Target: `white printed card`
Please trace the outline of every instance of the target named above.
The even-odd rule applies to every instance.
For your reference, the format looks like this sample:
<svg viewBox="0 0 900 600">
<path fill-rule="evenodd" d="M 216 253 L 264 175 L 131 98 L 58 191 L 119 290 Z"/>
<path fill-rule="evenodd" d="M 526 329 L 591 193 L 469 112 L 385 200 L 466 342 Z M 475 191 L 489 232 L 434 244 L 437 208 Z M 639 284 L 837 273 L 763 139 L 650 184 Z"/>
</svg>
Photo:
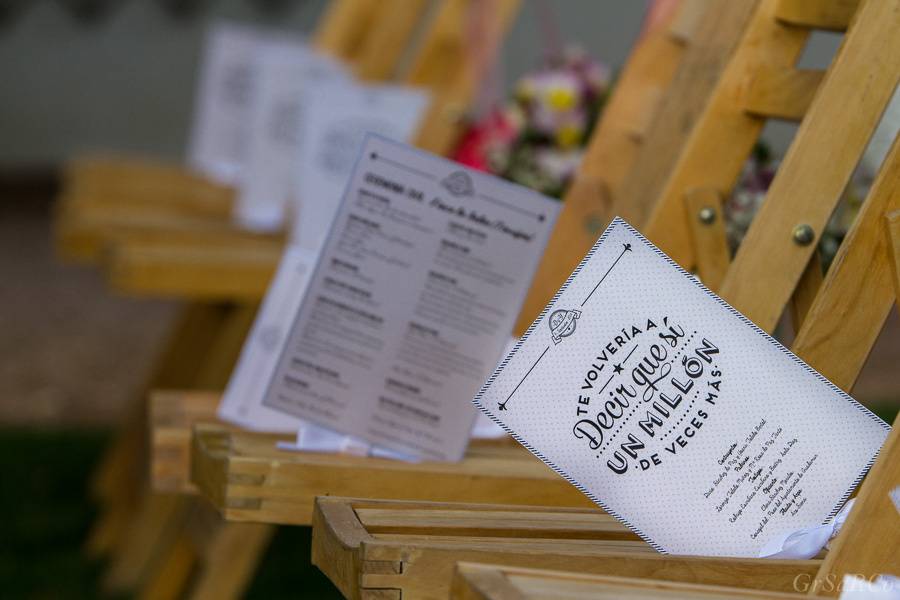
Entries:
<svg viewBox="0 0 900 600">
<path fill-rule="evenodd" d="M 285 216 L 296 195 L 296 176 L 301 140 L 304 134 L 306 120 L 303 100 L 306 94 L 326 84 L 338 82 L 352 85 L 349 71 L 336 59 L 317 53 L 314 48 L 300 42 L 277 41 L 265 44 L 260 54 L 257 79 L 257 98 L 249 120 L 250 124 L 244 173 L 236 204 L 236 216 L 238 223 L 247 228 L 259 231 L 277 231 L 284 226 Z M 329 86 L 337 96 L 341 96 L 340 87 Z"/>
<path fill-rule="evenodd" d="M 766 542 L 779 534 L 828 521 L 841 507 L 874 460 L 889 430 L 887 425 L 716 296 L 622 220 L 615 220 L 512 352 L 502 362 L 474 400 L 478 406 L 551 467 L 660 551 L 682 554 L 755 557 Z"/>
<path fill-rule="evenodd" d="M 296 433 L 304 424 L 303 420 L 283 412 L 270 409 L 261 404 L 266 384 L 271 378 L 284 345 L 289 325 L 305 294 L 316 259 L 315 254 L 293 245 L 288 245 L 285 250 L 246 340 L 237 363 L 232 373 L 217 411 L 220 419 L 254 431 Z"/>
<path fill-rule="evenodd" d="M 376 133 L 398 141 L 409 141 L 416 131 L 428 105 L 429 95 L 425 90 L 395 85 L 374 85 L 351 82 L 333 82 L 315 86 L 304 91 L 302 103 L 304 113 L 303 130 L 299 143 L 294 170 L 296 180 L 292 241 L 305 248 L 313 250 L 318 248 L 333 219 L 362 143 L 367 133 Z"/>
<path fill-rule="evenodd" d="M 422 459 L 457 460 L 463 455 L 476 414 L 470 401 L 503 350 L 554 222 L 560 204 L 533 191 L 372 134 L 365 139 L 303 297 L 292 317 L 262 405 L 404 455 Z"/>
<path fill-rule="evenodd" d="M 250 132 L 249 122 L 256 96 L 259 52 L 266 39 L 262 31 L 255 28 L 222 22 L 212 24 L 207 34 L 199 73 L 188 152 L 188 161 L 193 168 L 224 184 L 234 184 L 240 177 Z"/>
</svg>

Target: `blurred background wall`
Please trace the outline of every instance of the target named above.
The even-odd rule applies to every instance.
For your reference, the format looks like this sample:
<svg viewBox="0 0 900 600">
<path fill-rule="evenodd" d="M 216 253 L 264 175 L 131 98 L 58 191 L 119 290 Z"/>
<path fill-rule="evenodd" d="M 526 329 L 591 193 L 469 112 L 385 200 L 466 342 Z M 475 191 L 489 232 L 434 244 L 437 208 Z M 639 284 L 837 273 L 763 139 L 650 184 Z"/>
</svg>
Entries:
<svg viewBox="0 0 900 600">
<path fill-rule="evenodd" d="M 326 4 L 324 0 L 68 0 L 33 0 L 19 3 L 22 7 L 5 17 L 0 25 L 0 168 L 46 166 L 85 151 L 117 151 L 177 160 L 183 156 L 192 109 L 195 79 L 205 28 L 212 19 L 229 19 L 274 27 L 300 33 L 310 32 Z M 540 63 L 542 47 L 554 29 L 546 13 L 552 14 L 563 41 L 576 43 L 613 68 L 621 66 L 638 31 L 646 0 L 526 0 L 504 48 L 500 72 L 508 88 L 520 74 Z M 810 65 L 824 65 L 836 46 L 833 36 L 819 33 L 803 61 Z M 766 135 L 778 149 L 789 139 L 790 127 L 775 127 Z M 165 5 L 197 7 L 183 15 Z"/>
</svg>

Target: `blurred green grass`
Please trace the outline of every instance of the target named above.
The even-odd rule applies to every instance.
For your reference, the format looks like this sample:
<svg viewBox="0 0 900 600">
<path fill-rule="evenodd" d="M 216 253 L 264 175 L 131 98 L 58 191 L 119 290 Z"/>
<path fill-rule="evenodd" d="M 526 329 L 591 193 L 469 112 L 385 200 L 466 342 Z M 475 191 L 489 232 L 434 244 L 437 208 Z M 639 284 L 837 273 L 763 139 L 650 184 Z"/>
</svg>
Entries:
<svg viewBox="0 0 900 600">
<path fill-rule="evenodd" d="M 0 429 L 0 578 L 0 598 L 65 600 L 109 597 L 101 595 L 99 582 L 103 571 L 103 564 L 89 561 L 81 551 L 96 510 L 88 495 L 88 481 L 112 434 L 105 431 L 16 429 Z M 322 573 L 310 563 L 311 529 L 303 527 L 280 527 L 246 595 L 250 599 L 267 599 L 284 597 L 325 599 L 342 597 Z"/>
<path fill-rule="evenodd" d="M 90 476 L 111 436 L 108 431 L 78 430 L 0 429 L 0 516 L 0 598 L 52 599 L 100 598 L 99 583 L 103 565 L 86 559 L 81 549 L 97 510 L 88 497 L 87 487 Z M 325 599 L 342 597 L 321 572 L 310 564 L 310 527 L 280 527 L 246 595 L 250 599 L 267 599 L 284 597 Z M 897 413 L 897 407 L 884 407 L 875 411 L 888 422 L 892 422 Z"/>
</svg>

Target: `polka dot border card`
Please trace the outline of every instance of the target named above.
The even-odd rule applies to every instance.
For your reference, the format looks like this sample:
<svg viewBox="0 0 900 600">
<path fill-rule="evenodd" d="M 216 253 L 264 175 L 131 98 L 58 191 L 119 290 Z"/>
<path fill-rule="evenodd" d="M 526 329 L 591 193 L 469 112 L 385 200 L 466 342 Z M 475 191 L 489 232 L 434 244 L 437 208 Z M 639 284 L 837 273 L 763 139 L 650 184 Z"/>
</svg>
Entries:
<svg viewBox="0 0 900 600">
<path fill-rule="evenodd" d="M 870 468 L 890 427 L 715 295 L 621 219 L 615 219 L 549 305 L 488 380 L 475 399 L 476 404 L 532 452 L 659 551 L 681 554 L 754 557 L 768 541 L 788 532 L 825 523 L 835 515 Z"/>
</svg>

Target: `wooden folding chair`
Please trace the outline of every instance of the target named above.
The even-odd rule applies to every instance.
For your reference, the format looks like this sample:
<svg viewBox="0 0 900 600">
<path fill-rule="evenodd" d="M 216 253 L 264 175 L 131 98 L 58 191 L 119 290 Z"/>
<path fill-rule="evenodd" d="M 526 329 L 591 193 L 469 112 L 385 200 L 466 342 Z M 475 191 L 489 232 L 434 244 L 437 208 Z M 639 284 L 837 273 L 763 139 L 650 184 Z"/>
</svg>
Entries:
<svg viewBox="0 0 900 600">
<path fill-rule="evenodd" d="M 814 235 L 836 204 L 848 179 L 897 83 L 900 66 L 879 59 L 887 49 L 895 53 L 898 10 L 895 2 L 864 3 L 804 120 L 763 206 L 721 287 L 732 306 L 751 314 L 759 326 L 771 331 L 801 277 L 813 249 L 804 236 L 793 236 L 797 224 L 810 224 Z M 792 349 L 843 389 L 851 388 L 894 300 L 883 227 L 884 215 L 897 208 L 896 182 L 900 173 L 900 151 L 895 145 L 817 294 L 814 277 L 804 277 L 798 296 L 815 299 L 798 307 L 797 314 L 804 317 Z M 834 15 L 826 5 L 763 0 L 670 177 L 664 199 L 689 195 L 690 187 L 675 194 L 671 181 L 685 178 L 684 171 L 700 148 L 710 148 L 706 176 L 714 181 L 721 175 L 714 169 L 744 161 L 730 156 L 727 165 L 717 163 L 707 138 L 717 115 L 732 118 L 724 109 L 724 89 L 734 91 L 733 77 L 750 75 L 748 50 L 765 53 L 774 46 L 797 55 L 796 36 L 806 37 L 809 25 L 821 23 L 821 15 Z M 414 545 L 416 552 L 405 552 L 399 574 L 417 573 L 414 564 L 427 548 L 441 546 L 440 536 L 420 532 L 414 536 L 394 535 L 378 540 L 382 553 Z M 365 563 L 315 561 L 335 581 L 354 579 L 367 582 Z M 378 589 L 408 590 L 433 589 L 448 585 L 448 579 L 415 580 L 397 575 L 387 587 L 383 578 Z M 314 543 L 323 543 L 332 524 L 326 517 L 318 520 Z M 476 508 L 459 509 L 442 524 L 447 529 L 457 520 L 466 520 Z M 454 546 L 459 552 L 477 547 L 481 540 L 457 538 Z M 766 243 L 755 242 L 762 233 L 787 228 L 783 238 L 768 237 Z M 781 64 L 770 52 L 764 65 Z M 820 177 L 821 164 L 829 164 L 828 176 Z M 393 525 L 403 523 L 403 512 L 397 511 Z M 720 133 L 719 144 L 730 148 L 730 141 Z M 779 94 L 781 102 L 795 98 L 790 94 Z M 731 101 L 743 101 L 743 96 L 731 93 Z M 769 294 L 773 286 L 788 291 Z M 854 96 L 854 91 L 865 88 L 867 93 Z M 768 271 L 756 268 L 767 261 Z M 381 521 L 381 531 L 392 525 Z M 503 554 L 494 551 L 494 562 Z M 840 12 L 847 22 L 849 12 Z M 360 587 L 362 597 L 369 591 Z"/>
<path fill-rule="evenodd" d="M 662 556 L 643 546 L 651 561 L 648 566 L 634 560 L 635 547 L 622 553 L 622 531 L 611 527 L 608 518 L 598 508 L 582 510 L 504 505 L 495 506 L 323 498 L 317 499 L 313 534 L 313 560 L 350 599 L 393 594 L 413 598 L 443 597 L 455 560 L 475 560 L 507 565 L 560 569 L 658 579 L 792 591 L 795 581 L 834 581 L 834 574 L 896 572 L 900 567 L 900 520 L 886 493 L 900 485 L 899 430 L 895 428 L 875 467 L 866 479 L 846 526 L 824 561 L 779 561 L 757 560 L 731 562 L 720 570 L 704 571 L 695 566 L 720 567 L 720 559 L 700 559 L 686 567 L 682 557 Z M 880 329 L 885 313 L 900 295 L 900 285 L 892 286 L 891 276 L 900 281 L 900 154 L 900 141 L 895 146 L 812 305 L 793 346 L 802 358 L 810 359 L 808 340 L 823 340 L 813 346 L 821 358 L 819 368 L 845 388 L 851 386 L 866 356 L 854 348 L 857 333 L 865 340 Z M 612 563 L 598 564 L 596 555 L 606 556 Z M 898 259 L 891 263 L 889 253 L 892 245 Z"/>
<path fill-rule="evenodd" d="M 455 563 L 461 561 L 487 562 L 509 566 L 553 569 L 694 583 L 699 582 L 771 590 L 788 590 L 797 576 L 812 578 L 822 562 L 797 560 L 768 562 L 752 559 L 663 556 L 598 508 L 583 509 L 535 506 L 388 501 L 319 497 L 316 502 L 313 526 L 313 561 L 348 599 L 361 600 L 376 598 L 437 599 L 447 597 Z"/>
<path fill-rule="evenodd" d="M 564 572 L 469 564 L 457 564 L 449 597 L 456 599 L 506 600 L 566 594 L 567 598 L 627 597 L 694 598 L 783 598 L 838 596 L 845 575 L 857 575 L 870 581 L 880 574 L 896 574 L 900 569 L 900 513 L 888 494 L 900 486 L 900 417 L 898 417 L 875 465 L 860 489 L 854 508 L 815 574 L 798 573 L 791 583 L 794 594 L 765 592 L 739 587 L 739 580 L 726 581 L 726 587 L 704 584 L 677 584 L 650 578 L 591 577 L 578 563 L 566 565 Z M 339 505 L 341 510 L 350 511 L 343 519 L 330 519 L 344 528 L 343 536 L 359 538 L 366 534 L 350 530 L 350 524 L 366 518 L 365 508 L 356 508 L 330 499 L 322 503 L 323 510 L 334 510 L 328 503 Z M 894 246 L 894 274 L 900 275 L 900 212 L 895 211 L 886 219 L 888 239 Z M 781 561 L 761 560 L 756 561 L 761 568 L 781 567 Z M 900 276 L 895 291 L 900 304 Z M 346 558 L 340 556 L 335 559 L 346 562 Z M 541 566 L 546 567 L 550 561 L 544 561 Z"/>
<path fill-rule="evenodd" d="M 761 592 L 738 586 L 740 581 L 728 581 L 727 587 L 704 584 L 680 584 L 654 579 L 589 576 L 584 571 L 570 572 L 574 565 L 568 565 L 565 571 L 537 570 L 518 567 L 489 566 L 463 563 L 457 565 L 451 586 L 450 599 L 509 600 L 563 595 L 567 598 L 628 597 L 644 598 L 651 594 L 655 597 L 681 599 L 770 598 L 802 598 L 836 596 L 841 589 L 845 575 L 856 575 L 871 581 L 879 574 L 896 574 L 900 568 L 900 515 L 888 494 L 900 485 L 900 416 L 876 463 L 857 496 L 855 505 L 837 538 L 815 574 L 798 573 L 792 582 L 793 593 Z M 761 560 L 756 561 L 762 569 L 782 562 Z"/>
</svg>

